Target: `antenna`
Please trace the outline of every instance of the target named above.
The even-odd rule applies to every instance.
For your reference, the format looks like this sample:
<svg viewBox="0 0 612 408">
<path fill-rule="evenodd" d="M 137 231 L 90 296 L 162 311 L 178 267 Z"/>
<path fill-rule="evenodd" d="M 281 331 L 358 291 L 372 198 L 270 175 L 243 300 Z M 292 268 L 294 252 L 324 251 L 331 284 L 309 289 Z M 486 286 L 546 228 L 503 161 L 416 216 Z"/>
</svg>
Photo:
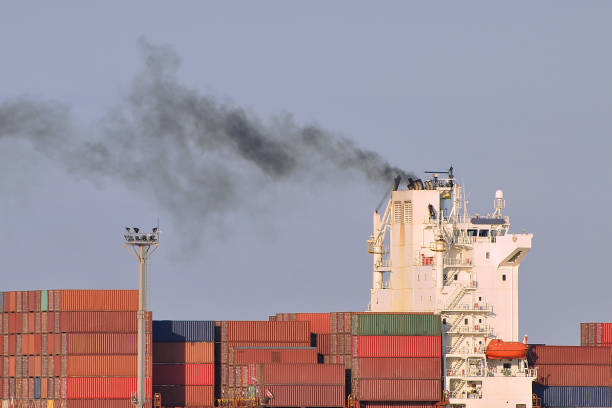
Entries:
<svg viewBox="0 0 612 408">
<path fill-rule="evenodd" d="M 138 323 L 138 352 L 137 375 L 137 391 L 134 399 L 132 397 L 132 403 L 139 408 L 143 408 L 146 404 L 145 381 L 145 352 L 146 348 L 145 337 L 147 298 L 146 293 L 146 284 L 147 280 L 146 271 L 146 267 L 147 261 L 152 254 L 159 246 L 159 240 L 160 232 L 159 227 L 153 228 L 151 233 L 145 233 L 141 232 L 139 227 L 126 228 L 124 247 L 132 252 L 138 261 L 139 267 L 139 303 L 137 315 Z"/>
</svg>

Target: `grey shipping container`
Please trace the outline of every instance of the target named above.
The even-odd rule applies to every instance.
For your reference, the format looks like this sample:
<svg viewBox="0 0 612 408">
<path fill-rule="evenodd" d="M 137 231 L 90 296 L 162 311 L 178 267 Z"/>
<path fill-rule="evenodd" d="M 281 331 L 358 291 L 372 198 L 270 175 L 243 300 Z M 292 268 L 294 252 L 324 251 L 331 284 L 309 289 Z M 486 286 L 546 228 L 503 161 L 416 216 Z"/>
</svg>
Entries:
<svg viewBox="0 0 612 408">
<path fill-rule="evenodd" d="M 214 335 L 215 329 L 213 321 L 153 321 L 153 342 L 214 342 Z"/>
</svg>

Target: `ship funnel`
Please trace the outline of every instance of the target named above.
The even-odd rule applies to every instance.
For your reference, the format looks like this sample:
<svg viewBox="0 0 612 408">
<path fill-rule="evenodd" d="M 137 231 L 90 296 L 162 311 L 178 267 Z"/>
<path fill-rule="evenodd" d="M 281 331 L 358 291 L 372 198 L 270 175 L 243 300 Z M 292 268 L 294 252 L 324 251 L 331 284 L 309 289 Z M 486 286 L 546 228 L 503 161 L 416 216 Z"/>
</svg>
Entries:
<svg viewBox="0 0 612 408">
<path fill-rule="evenodd" d="M 401 181 L 401 176 L 397 175 L 394 180 L 393 191 L 396 191 L 398 188 Z"/>
</svg>

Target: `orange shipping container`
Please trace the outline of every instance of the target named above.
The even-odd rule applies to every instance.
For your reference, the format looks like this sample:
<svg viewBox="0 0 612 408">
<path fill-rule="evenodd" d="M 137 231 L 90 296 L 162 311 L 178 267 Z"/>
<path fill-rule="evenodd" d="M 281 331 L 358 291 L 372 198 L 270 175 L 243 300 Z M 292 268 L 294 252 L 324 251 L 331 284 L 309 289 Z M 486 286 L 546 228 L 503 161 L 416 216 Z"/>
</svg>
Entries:
<svg viewBox="0 0 612 408">
<path fill-rule="evenodd" d="M 119 398 L 129 399 L 136 389 L 137 383 L 136 378 L 132 377 L 127 378 L 101 377 L 85 378 L 74 377 L 62 379 L 63 384 L 65 381 L 65 398 L 70 399 L 121 399 Z M 152 385 L 151 378 L 147 378 L 145 382 L 146 395 L 149 400 L 152 396 L 151 390 Z"/>
<path fill-rule="evenodd" d="M 441 393 L 442 387 L 441 380 L 392 380 L 370 379 L 363 379 L 361 380 L 353 380 L 353 393 L 360 401 L 438 401 L 441 397 Z"/>
<path fill-rule="evenodd" d="M 208 363 L 214 363 L 214 343 L 194 342 L 185 342 L 181 343 L 178 342 L 174 343 L 153 343 L 153 359 L 155 363 L 197 363 L 201 364 Z"/>
<path fill-rule="evenodd" d="M 137 374 L 137 355 L 70 355 L 66 357 L 66 375 L 69 377 L 135 377 Z M 145 376 L 151 377 L 151 367 L 148 363 Z"/>
<path fill-rule="evenodd" d="M 60 290 L 60 310 L 65 311 L 137 311 L 138 307 L 138 290 Z"/>
<path fill-rule="evenodd" d="M 109 333 L 64 333 L 62 336 L 62 353 L 69 354 L 137 354 L 137 334 Z M 147 335 L 146 354 L 152 353 L 151 335 Z"/>
<path fill-rule="evenodd" d="M 137 312 L 61 312 L 60 321 L 60 332 L 75 332 L 94 333 L 98 332 L 105 333 L 135 333 L 138 331 L 137 322 Z M 146 326 L 146 331 L 151 333 L 151 317 L 153 316 L 149 313 Z"/>
<path fill-rule="evenodd" d="M 153 386 L 153 392 L 161 394 L 162 406 L 182 406 L 186 407 L 190 406 L 194 407 L 213 406 L 215 401 L 214 394 L 214 386 Z"/>
<path fill-rule="evenodd" d="M 269 406 L 274 407 L 343 407 L 345 402 L 345 385 L 272 385 L 264 387 L 268 390 L 275 396 L 270 402 Z"/>
</svg>

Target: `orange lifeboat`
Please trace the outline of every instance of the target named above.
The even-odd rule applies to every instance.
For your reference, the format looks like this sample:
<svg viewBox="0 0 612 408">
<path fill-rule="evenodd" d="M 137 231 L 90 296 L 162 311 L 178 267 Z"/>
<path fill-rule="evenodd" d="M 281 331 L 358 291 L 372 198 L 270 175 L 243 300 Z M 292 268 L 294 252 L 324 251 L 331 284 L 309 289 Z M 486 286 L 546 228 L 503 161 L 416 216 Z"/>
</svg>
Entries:
<svg viewBox="0 0 612 408">
<path fill-rule="evenodd" d="M 522 359 L 526 357 L 527 349 L 527 345 L 523 343 L 519 342 L 505 342 L 501 340 L 493 339 L 488 345 L 486 351 L 486 357 L 489 359 Z"/>
</svg>

